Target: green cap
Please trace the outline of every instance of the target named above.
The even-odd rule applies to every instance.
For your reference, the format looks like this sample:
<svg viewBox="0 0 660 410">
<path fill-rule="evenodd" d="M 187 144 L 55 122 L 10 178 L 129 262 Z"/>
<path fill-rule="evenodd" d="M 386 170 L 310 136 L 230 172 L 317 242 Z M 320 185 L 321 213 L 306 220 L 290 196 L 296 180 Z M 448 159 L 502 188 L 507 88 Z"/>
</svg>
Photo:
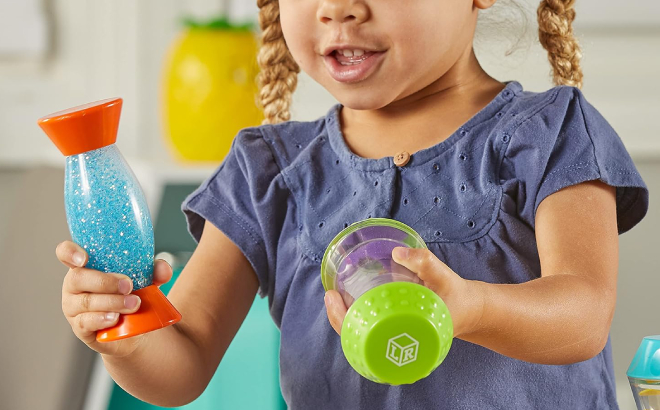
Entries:
<svg viewBox="0 0 660 410">
<path fill-rule="evenodd" d="M 448 309 L 440 297 L 428 288 L 418 284 L 407 282 L 391 282 L 376 287 L 366 292 L 351 305 L 342 326 L 341 342 L 344 353 L 349 363 L 359 374 L 372 381 L 394 385 L 410 384 L 427 376 L 444 360 L 451 346 L 453 337 L 453 325 Z"/>
</svg>

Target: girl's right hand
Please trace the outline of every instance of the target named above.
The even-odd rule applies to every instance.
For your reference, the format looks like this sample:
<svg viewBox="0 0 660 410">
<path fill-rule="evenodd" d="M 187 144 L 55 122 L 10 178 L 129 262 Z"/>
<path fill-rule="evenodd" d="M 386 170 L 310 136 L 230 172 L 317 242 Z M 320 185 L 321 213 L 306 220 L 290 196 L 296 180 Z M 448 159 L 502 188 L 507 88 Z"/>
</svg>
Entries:
<svg viewBox="0 0 660 410">
<path fill-rule="evenodd" d="M 96 331 L 116 325 L 120 314 L 128 314 L 136 312 L 141 304 L 138 296 L 130 294 L 132 290 L 132 281 L 126 275 L 113 273 L 106 273 L 84 267 L 88 259 L 86 252 L 72 241 L 65 241 L 58 245 L 56 251 L 57 258 L 69 269 L 64 279 L 62 291 L 62 310 L 75 335 L 92 349 L 102 354 L 116 356 L 125 356 L 133 352 L 137 347 L 144 335 L 137 336 L 113 342 L 106 342 L 100 343 L 96 341 Z M 158 286 L 170 280 L 172 276 L 172 270 L 168 263 L 161 260 L 156 260 L 154 268 L 154 283 Z"/>
</svg>

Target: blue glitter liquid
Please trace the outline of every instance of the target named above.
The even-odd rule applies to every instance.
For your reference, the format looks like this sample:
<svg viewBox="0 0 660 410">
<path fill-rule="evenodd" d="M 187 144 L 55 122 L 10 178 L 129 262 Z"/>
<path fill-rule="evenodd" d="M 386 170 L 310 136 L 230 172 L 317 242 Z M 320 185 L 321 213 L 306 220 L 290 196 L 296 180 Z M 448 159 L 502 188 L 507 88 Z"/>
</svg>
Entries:
<svg viewBox="0 0 660 410">
<path fill-rule="evenodd" d="M 133 289 L 137 290 L 152 284 L 154 251 L 153 227 L 144 195 L 133 173 L 116 146 L 114 144 L 95 150 L 66 157 L 65 180 L 65 206 L 68 225 L 73 241 L 85 249 L 90 257 L 86 267 L 105 272 L 121 273 L 130 277 L 133 282 Z"/>
</svg>

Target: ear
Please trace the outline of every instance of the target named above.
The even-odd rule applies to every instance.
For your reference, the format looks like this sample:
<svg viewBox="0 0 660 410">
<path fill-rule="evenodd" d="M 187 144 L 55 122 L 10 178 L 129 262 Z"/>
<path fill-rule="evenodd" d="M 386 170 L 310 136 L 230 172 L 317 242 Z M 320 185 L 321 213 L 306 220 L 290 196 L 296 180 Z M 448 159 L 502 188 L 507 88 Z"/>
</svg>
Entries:
<svg viewBox="0 0 660 410">
<path fill-rule="evenodd" d="M 495 4 L 497 0 L 473 0 L 474 5 L 476 8 L 484 10 L 489 8 Z"/>
</svg>

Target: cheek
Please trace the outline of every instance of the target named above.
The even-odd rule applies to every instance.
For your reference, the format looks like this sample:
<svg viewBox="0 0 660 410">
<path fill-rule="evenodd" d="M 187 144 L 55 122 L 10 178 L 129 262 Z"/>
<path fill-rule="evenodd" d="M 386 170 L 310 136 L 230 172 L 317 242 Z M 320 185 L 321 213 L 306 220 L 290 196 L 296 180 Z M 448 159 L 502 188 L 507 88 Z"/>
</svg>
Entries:
<svg viewBox="0 0 660 410">
<path fill-rule="evenodd" d="M 290 2 L 280 2 L 280 20 L 283 34 L 289 50 L 298 64 L 303 68 L 308 65 L 314 53 L 313 33 L 314 25 L 314 15 L 308 15 L 312 11 L 308 8 L 300 7 L 299 4 L 294 7 Z"/>
<path fill-rule="evenodd" d="M 395 29 L 399 39 L 404 39 L 409 43 L 422 42 L 427 46 L 430 41 L 436 46 L 429 49 L 436 51 L 440 48 L 447 50 L 455 47 L 457 42 L 464 42 L 463 40 L 470 31 L 476 18 L 476 13 L 472 8 L 472 1 L 460 0 L 420 0 L 414 5 L 406 6 L 407 12 L 402 17 L 400 9 L 396 15 L 390 13 L 389 20 L 396 23 Z M 415 47 L 422 48 L 422 43 Z"/>
<path fill-rule="evenodd" d="M 408 67 L 424 67 L 429 68 L 455 59 L 465 48 L 466 44 L 472 38 L 469 34 L 470 23 L 465 14 L 451 14 L 437 10 L 434 14 L 418 15 L 416 20 L 396 28 L 397 45 L 396 47 L 403 57 L 399 60 Z"/>
</svg>

